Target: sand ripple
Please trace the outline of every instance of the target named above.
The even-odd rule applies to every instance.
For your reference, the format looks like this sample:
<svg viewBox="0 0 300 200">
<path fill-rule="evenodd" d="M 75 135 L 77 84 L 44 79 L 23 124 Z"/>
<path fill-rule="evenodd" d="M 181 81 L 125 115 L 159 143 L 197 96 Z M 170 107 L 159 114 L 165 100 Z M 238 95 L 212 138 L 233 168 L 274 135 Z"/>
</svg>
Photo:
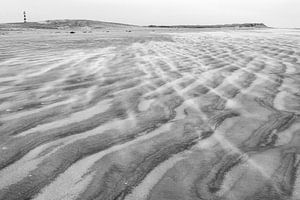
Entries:
<svg viewBox="0 0 300 200">
<path fill-rule="evenodd" d="M 1 37 L 0 48 L 6 52 L 0 58 L 0 200 L 25 199 L 47 200 L 62 199 L 136 200 L 213 199 L 227 200 L 256 199 L 284 199 L 299 200 L 300 112 L 300 30 L 264 30 L 199 32 L 183 33 L 154 33 L 141 32 L 134 34 L 115 33 L 111 36 L 98 33 L 72 36 L 61 34 L 9 34 Z"/>
</svg>

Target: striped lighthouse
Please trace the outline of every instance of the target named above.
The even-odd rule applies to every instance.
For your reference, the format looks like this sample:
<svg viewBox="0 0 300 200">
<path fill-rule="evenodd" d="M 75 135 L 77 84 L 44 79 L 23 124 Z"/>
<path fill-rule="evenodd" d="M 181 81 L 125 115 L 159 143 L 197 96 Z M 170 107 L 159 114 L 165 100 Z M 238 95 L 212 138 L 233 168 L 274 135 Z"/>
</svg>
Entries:
<svg viewBox="0 0 300 200">
<path fill-rule="evenodd" d="M 24 18 L 24 23 L 28 22 L 27 21 L 26 15 L 26 11 L 23 12 Z"/>
</svg>

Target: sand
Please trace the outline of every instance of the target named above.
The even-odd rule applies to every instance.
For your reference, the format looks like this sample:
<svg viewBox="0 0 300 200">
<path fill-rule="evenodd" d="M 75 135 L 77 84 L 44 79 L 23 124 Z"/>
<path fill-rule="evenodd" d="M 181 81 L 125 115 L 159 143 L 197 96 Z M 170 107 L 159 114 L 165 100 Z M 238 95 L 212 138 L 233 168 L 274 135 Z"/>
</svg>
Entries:
<svg viewBox="0 0 300 200">
<path fill-rule="evenodd" d="M 300 140 L 300 30 L 290 29 L 251 29 L 247 30 L 213 29 L 185 29 L 131 28 L 132 33 L 122 29 L 101 30 L 84 33 L 79 31 L 72 35 L 65 31 L 12 31 L 0 36 L 0 200 L 24 199 L 47 200 L 86 200 L 90 199 L 105 200 L 169 200 L 214 199 L 218 200 L 279 199 L 300 200 L 300 186 L 299 168 Z"/>
</svg>

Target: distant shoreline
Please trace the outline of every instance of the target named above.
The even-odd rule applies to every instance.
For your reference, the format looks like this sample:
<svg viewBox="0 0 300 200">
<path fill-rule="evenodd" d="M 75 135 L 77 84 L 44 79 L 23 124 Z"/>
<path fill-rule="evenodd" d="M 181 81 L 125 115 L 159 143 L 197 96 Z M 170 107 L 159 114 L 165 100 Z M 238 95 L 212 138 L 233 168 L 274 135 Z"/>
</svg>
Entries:
<svg viewBox="0 0 300 200">
<path fill-rule="evenodd" d="M 17 29 L 55 29 L 59 30 L 72 29 L 94 29 L 117 28 L 131 28 L 135 27 L 148 28 L 178 28 L 182 29 L 189 28 L 203 29 L 208 28 L 270 28 L 262 23 L 252 23 L 234 24 L 212 25 L 156 25 L 142 26 L 126 24 L 109 22 L 98 21 L 90 20 L 73 20 L 65 19 L 63 20 L 47 20 L 42 22 L 12 23 L 6 23 L 0 24 L 0 29 L 12 30 Z"/>
<path fill-rule="evenodd" d="M 269 27 L 262 23 L 243 23 L 241 24 L 231 24 L 213 25 L 173 25 L 169 26 L 161 25 L 150 25 L 146 27 L 153 28 L 269 28 Z"/>
</svg>

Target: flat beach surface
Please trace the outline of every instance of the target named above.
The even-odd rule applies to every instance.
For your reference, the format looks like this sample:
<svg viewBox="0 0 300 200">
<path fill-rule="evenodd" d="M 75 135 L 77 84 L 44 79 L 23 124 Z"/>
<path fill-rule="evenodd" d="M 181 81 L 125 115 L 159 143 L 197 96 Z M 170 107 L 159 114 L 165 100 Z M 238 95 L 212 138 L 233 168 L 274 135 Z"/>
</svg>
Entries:
<svg viewBox="0 0 300 200">
<path fill-rule="evenodd" d="M 123 30 L 101 31 L 89 33 L 49 32 L 11 32 L 0 34 L 0 200 L 211 200 L 300 200 L 300 29 L 217 30 L 186 30 L 138 29 L 131 32 Z"/>
</svg>

